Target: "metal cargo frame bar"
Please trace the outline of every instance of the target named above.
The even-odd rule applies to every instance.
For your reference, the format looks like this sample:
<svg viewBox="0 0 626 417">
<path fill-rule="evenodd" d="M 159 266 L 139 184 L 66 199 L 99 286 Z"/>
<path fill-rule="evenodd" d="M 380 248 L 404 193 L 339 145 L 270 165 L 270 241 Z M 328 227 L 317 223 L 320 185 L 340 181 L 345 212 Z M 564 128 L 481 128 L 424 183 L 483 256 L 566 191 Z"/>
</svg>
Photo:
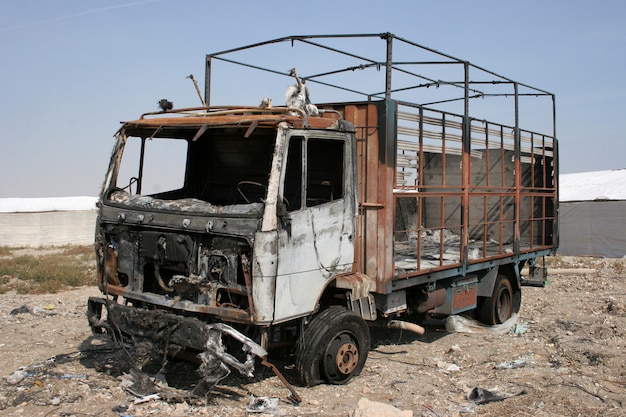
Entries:
<svg viewBox="0 0 626 417">
<path fill-rule="evenodd" d="M 394 94 L 403 91 L 447 85 L 464 90 L 463 96 L 439 101 L 419 104 L 429 106 L 463 99 L 465 108 L 464 115 L 469 117 L 469 99 L 492 97 L 513 97 L 515 101 L 515 127 L 518 127 L 519 113 L 518 99 L 524 96 L 537 97 L 546 96 L 552 99 L 552 136 L 556 138 L 556 115 L 555 94 L 511 79 L 479 66 L 387 32 L 388 33 L 313 35 L 292 35 L 208 54 L 205 58 L 205 90 L 204 99 L 207 106 L 211 103 L 211 77 L 213 59 L 258 70 L 285 77 L 291 77 L 288 72 L 234 60 L 226 57 L 243 51 L 283 43 L 290 43 L 292 47 L 301 43 L 340 55 L 362 61 L 359 65 L 344 67 L 322 73 L 302 76 L 302 80 L 362 95 L 370 99 L 393 98 Z M 321 80 L 329 76 L 370 68 L 379 69 L 385 67 L 385 90 L 372 92 L 360 91 Z M 320 43 L 320 40 L 355 39 L 368 39 L 366 38 L 383 40 L 385 44 L 385 62 L 345 51 Z M 400 67 L 400 66 L 443 65 L 463 65 L 465 78 L 461 81 L 446 81 L 432 78 Z M 394 61 L 393 54 L 394 42 L 433 54 L 441 60 L 433 61 Z M 393 88 L 394 71 L 422 81 L 417 84 Z M 513 91 L 498 93 L 487 93 L 476 88 L 482 85 L 513 85 Z M 475 70 L 494 78 L 490 80 L 470 80 L 470 70 Z M 528 92 L 520 93 L 519 88 L 526 88 Z"/>
<path fill-rule="evenodd" d="M 399 140 L 387 143 L 379 156 L 380 161 L 395 171 L 392 199 L 386 203 L 395 210 L 399 198 L 418 197 L 417 217 L 421 219 L 425 209 L 424 199 L 439 199 L 440 234 L 445 231 L 445 202 L 453 200 L 463 208 L 458 223 L 452 225 L 460 231 L 459 259 L 455 264 L 443 264 L 443 239 L 439 246 L 439 265 L 420 265 L 423 249 L 419 238 L 415 252 L 417 259 L 416 268 L 402 272 L 393 261 L 395 253 L 386 255 L 383 276 L 391 272 L 398 278 L 409 278 L 451 268 L 460 270 L 462 275 L 486 262 L 497 263 L 503 258 L 527 259 L 535 253 L 542 255 L 556 250 L 558 243 L 558 173 L 555 94 L 511 79 L 471 63 L 389 33 L 365 34 L 293 35 L 208 54 L 205 61 L 205 103 L 210 106 L 211 98 L 212 68 L 215 61 L 241 66 L 278 76 L 291 78 L 290 72 L 236 60 L 232 55 L 252 49 L 287 43 L 293 48 L 300 44 L 356 61 L 354 65 L 344 66 L 307 75 L 300 74 L 300 78 L 308 83 L 363 96 L 365 101 L 382 100 L 387 102 L 385 134 L 388 142 L 393 136 Z M 460 157 L 462 167 L 471 167 L 470 160 L 479 156 L 486 158 L 487 165 L 494 159 L 512 158 L 514 172 L 513 183 L 507 183 L 504 163 L 500 168 L 498 176 L 488 175 L 485 183 L 473 184 L 469 168 L 462 168 L 460 182 L 454 185 L 446 184 L 446 158 L 453 154 Z M 520 97 L 547 98 L 552 101 L 551 136 L 520 129 Z M 473 99 L 499 97 L 513 99 L 513 125 L 505 125 L 472 118 L 470 114 L 470 103 Z M 364 91 L 332 81 L 332 77 L 351 72 L 384 69 L 384 87 L 373 91 Z M 402 165 L 408 161 L 401 152 L 407 145 L 398 135 L 413 135 L 418 137 L 417 156 L 414 188 L 402 183 Z M 425 153 L 441 153 L 443 183 L 436 187 L 426 185 L 423 178 Z M 328 45 L 327 41 L 367 40 L 382 41 L 382 48 L 376 50 L 384 59 L 371 58 L 375 48 L 367 48 L 367 54 L 357 54 Z M 399 99 L 399 95 L 431 88 L 445 87 L 463 92 L 437 101 L 421 102 Z M 443 80 L 419 73 L 414 69 L 432 65 L 460 66 L 463 76 L 452 80 Z M 471 260 L 469 254 L 470 227 L 481 229 L 483 238 L 482 257 L 476 261 Z M 439 150 L 433 143 L 425 144 L 423 139 L 431 133 L 423 127 L 425 123 L 438 123 L 441 135 Z M 487 257 L 486 236 L 496 228 L 498 235 L 498 250 Z M 503 248 L 503 230 L 513 226 L 512 255 Z M 462 114 L 441 111 L 437 108 L 452 102 L 462 103 Z M 470 202 L 480 209 L 484 221 L 478 223 L 470 221 Z M 504 209 L 510 200 L 515 202 L 514 216 L 503 223 Z M 365 188 L 359 200 L 367 205 L 378 199 Z M 408 116 L 420 126 L 408 129 L 397 122 Z M 395 60 L 394 55 L 399 49 L 412 51 L 408 59 Z M 394 218 L 379 216 L 380 226 L 385 228 L 394 223 Z M 532 212 L 523 214 L 519 206 L 523 199 Z M 390 247 L 394 247 L 393 230 L 385 238 Z M 522 232 L 526 233 L 529 243 L 522 245 L 519 238 Z M 492 222 L 489 215 L 495 209 L 498 213 L 498 222 Z M 424 53 L 434 55 L 433 59 L 414 59 Z M 414 111 L 404 112 L 399 110 L 399 106 L 413 107 Z M 424 111 L 438 111 L 437 116 L 425 116 Z M 419 234 L 425 231 L 423 226 L 414 230 Z M 386 185 L 379 184 L 378 191 L 386 189 Z M 476 79 L 469 78 L 476 73 L 481 74 Z M 526 171 L 530 177 L 521 180 Z M 546 242 L 546 234 L 551 236 L 550 242 Z"/>
</svg>

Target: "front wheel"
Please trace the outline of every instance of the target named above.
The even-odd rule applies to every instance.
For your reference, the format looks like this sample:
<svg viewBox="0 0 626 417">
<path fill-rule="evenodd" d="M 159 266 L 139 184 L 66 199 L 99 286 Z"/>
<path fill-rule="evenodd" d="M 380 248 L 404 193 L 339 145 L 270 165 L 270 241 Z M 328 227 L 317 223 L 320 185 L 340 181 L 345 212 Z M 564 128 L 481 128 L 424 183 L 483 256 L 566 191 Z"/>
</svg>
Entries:
<svg viewBox="0 0 626 417">
<path fill-rule="evenodd" d="M 326 382 L 333 384 L 344 384 L 360 373 L 366 361 L 370 346 L 370 335 L 368 326 L 362 318 L 355 313 L 344 308 L 332 307 L 323 311 L 314 317 L 300 336 L 296 344 L 295 356 L 296 368 L 302 383 L 306 386 L 311 386 Z"/>
<path fill-rule="evenodd" d="M 478 310 L 478 319 L 482 322 L 489 325 L 495 325 L 503 323 L 511 317 L 513 313 L 518 313 L 521 302 L 521 293 L 518 289 L 515 293 L 510 280 L 506 275 L 498 275 L 495 283 L 493 292 L 491 298 L 485 298 Z"/>
</svg>

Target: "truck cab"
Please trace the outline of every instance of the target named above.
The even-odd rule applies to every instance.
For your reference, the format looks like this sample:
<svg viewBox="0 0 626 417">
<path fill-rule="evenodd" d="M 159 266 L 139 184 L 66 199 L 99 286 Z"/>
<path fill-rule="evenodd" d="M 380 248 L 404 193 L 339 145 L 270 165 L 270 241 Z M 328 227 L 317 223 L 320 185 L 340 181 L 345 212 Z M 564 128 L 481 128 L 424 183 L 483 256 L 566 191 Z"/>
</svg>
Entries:
<svg viewBox="0 0 626 417">
<path fill-rule="evenodd" d="M 213 110 L 201 109 L 197 115 L 151 115 L 124 124 L 116 136 L 117 141 L 104 186 L 96 237 L 100 288 L 108 293 L 184 311 L 208 313 L 237 323 L 270 324 L 309 315 L 319 301 L 309 294 L 321 294 L 331 277 L 351 271 L 353 266 L 356 205 L 354 161 L 354 131 L 350 124 L 337 118 L 316 118 L 317 127 L 304 129 L 302 123 L 311 121 L 277 110 L 259 114 L 250 109 Z M 148 189 L 163 171 L 147 169 L 158 148 L 187 150 L 183 157 L 161 159 L 161 170 L 183 172 L 180 188 L 155 192 Z M 139 150 L 125 152 L 132 145 Z"/>
</svg>

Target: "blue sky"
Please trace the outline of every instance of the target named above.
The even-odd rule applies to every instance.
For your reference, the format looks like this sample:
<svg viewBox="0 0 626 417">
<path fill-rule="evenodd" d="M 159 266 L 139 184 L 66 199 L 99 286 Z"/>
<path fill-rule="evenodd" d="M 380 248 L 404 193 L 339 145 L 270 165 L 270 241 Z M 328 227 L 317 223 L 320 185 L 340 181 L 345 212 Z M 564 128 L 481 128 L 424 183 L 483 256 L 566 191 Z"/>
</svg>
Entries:
<svg viewBox="0 0 626 417">
<path fill-rule="evenodd" d="M 142 113 L 157 110 L 158 99 L 168 97 L 177 107 L 196 106 L 199 100 L 187 75 L 193 73 L 203 88 L 204 54 L 289 35 L 389 32 L 488 69 L 515 80 L 557 94 L 557 132 L 561 153 L 560 173 L 626 168 L 626 135 L 623 125 L 626 105 L 626 2 L 620 1 L 394 1 L 279 2 L 270 0 L 221 2 L 193 0 L 98 1 L 92 0 L 0 0 L 0 197 L 37 197 L 98 195 L 119 121 L 137 118 Z M 240 86 L 244 81 L 227 75 L 214 90 L 213 104 L 258 104 L 261 96 L 229 93 L 230 86 Z M 276 104 L 282 104 L 283 91 L 267 91 Z"/>
</svg>

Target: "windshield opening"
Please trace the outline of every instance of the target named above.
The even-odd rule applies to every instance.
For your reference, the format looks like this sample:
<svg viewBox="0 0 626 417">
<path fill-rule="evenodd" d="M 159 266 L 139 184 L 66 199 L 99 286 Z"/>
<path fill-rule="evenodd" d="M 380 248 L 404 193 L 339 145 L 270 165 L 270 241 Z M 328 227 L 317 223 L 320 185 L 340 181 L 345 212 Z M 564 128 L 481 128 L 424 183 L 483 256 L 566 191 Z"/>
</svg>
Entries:
<svg viewBox="0 0 626 417">
<path fill-rule="evenodd" d="M 272 161 L 276 131 L 272 129 L 257 129 L 248 137 L 244 137 L 246 130 L 238 128 L 225 128 L 207 129 L 203 127 L 190 127 L 185 130 L 177 127 L 175 131 L 162 127 L 156 132 L 144 132 L 140 135 L 130 134 L 126 137 L 126 141 L 121 158 L 117 159 L 119 165 L 113 170 L 118 174 L 113 176 L 109 189 L 116 189 L 119 201 L 120 188 L 126 199 L 138 196 L 167 201 L 187 199 L 195 200 L 217 206 L 260 203 L 266 198 L 268 177 Z"/>
</svg>

